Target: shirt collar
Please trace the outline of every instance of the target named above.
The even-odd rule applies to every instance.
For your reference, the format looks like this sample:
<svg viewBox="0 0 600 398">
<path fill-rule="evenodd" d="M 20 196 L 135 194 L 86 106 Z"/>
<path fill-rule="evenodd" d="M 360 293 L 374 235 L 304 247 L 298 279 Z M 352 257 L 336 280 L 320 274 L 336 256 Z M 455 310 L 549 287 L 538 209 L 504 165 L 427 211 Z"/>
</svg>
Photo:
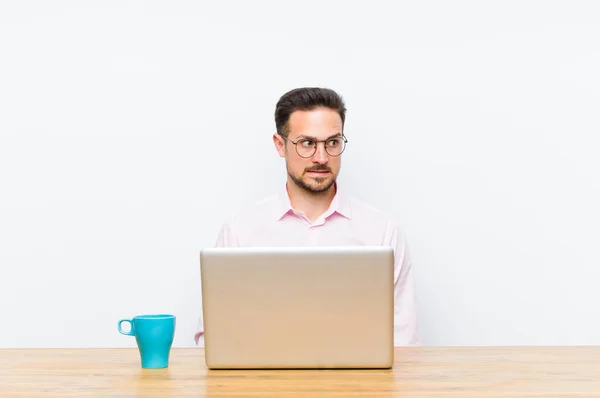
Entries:
<svg viewBox="0 0 600 398">
<path fill-rule="evenodd" d="M 339 185 L 335 182 L 336 193 L 331 203 L 329 208 L 325 213 L 325 218 L 334 213 L 337 213 L 346 218 L 351 220 L 351 207 L 348 199 L 340 189 Z M 276 219 L 279 220 L 289 213 L 294 211 L 287 190 L 285 182 L 277 194 L 277 204 L 275 214 Z"/>
</svg>

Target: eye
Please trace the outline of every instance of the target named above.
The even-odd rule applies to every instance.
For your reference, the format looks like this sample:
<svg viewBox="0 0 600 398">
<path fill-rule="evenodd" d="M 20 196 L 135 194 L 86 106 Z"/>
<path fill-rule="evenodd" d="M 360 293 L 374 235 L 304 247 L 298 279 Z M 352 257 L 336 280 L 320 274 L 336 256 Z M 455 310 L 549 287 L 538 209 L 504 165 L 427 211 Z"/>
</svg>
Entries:
<svg viewBox="0 0 600 398">
<path fill-rule="evenodd" d="M 332 139 L 328 141 L 327 145 L 331 147 L 334 147 L 340 144 L 340 140 L 339 138 L 337 139 Z"/>
<path fill-rule="evenodd" d="M 302 140 L 301 142 L 300 140 L 300 145 L 306 148 L 314 147 L 314 141 L 310 140 Z"/>
</svg>

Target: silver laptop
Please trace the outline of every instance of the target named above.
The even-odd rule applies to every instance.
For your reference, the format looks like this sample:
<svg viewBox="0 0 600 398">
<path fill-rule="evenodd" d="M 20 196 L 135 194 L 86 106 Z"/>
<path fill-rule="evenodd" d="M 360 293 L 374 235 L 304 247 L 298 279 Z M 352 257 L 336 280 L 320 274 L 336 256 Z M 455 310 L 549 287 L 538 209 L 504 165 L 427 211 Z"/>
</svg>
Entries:
<svg viewBox="0 0 600 398">
<path fill-rule="evenodd" d="M 356 246 L 352 247 L 278 247 L 214 248 L 203 249 L 200 253 L 202 297 L 206 367 L 212 369 L 310 368 L 314 369 L 365 368 L 391 368 L 394 360 L 393 299 L 394 252 L 391 247 Z"/>
</svg>

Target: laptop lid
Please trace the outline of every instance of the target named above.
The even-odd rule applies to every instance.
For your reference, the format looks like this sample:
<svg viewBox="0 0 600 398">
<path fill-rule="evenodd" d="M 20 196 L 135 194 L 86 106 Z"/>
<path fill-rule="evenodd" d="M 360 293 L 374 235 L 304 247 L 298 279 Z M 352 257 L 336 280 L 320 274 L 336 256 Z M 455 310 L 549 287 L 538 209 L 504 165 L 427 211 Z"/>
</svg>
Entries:
<svg viewBox="0 0 600 398">
<path fill-rule="evenodd" d="M 391 247 L 358 246 L 354 247 L 284 247 L 206 248 L 200 252 L 205 354 L 207 368 L 222 368 L 390 368 L 393 364 L 393 297 L 394 253 Z"/>
</svg>

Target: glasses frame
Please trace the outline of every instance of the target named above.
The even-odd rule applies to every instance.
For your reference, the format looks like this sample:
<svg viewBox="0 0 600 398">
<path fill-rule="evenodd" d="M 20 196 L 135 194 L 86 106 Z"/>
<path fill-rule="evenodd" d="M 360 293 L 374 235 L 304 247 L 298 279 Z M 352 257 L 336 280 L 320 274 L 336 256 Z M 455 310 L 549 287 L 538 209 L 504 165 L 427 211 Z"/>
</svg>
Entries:
<svg viewBox="0 0 600 398">
<path fill-rule="evenodd" d="M 317 147 L 320 142 L 324 143 L 324 148 L 326 152 L 329 156 L 336 157 L 340 156 L 344 152 L 346 148 L 346 144 L 348 143 L 346 136 L 342 134 L 341 137 L 331 137 L 326 140 L 316 141 L 313 147 L 313 151 L 310 156 L 304 156 L 299 153 L 297 145 L 299 141 L 307 139 L 299 139 L 295 142 L 288 138 L 280 134 L 280 136 L 290 143 L 294 144 L 296 152 L 300 157 L 305 158 L 310 158 L 315 155 Z M 344 145 L 343 149 L 340 153 L 336 155 L 332 155 L 327 149 L 326 143 L 330 140 L 335 138 L 342 138 Z"/>
</svg>

